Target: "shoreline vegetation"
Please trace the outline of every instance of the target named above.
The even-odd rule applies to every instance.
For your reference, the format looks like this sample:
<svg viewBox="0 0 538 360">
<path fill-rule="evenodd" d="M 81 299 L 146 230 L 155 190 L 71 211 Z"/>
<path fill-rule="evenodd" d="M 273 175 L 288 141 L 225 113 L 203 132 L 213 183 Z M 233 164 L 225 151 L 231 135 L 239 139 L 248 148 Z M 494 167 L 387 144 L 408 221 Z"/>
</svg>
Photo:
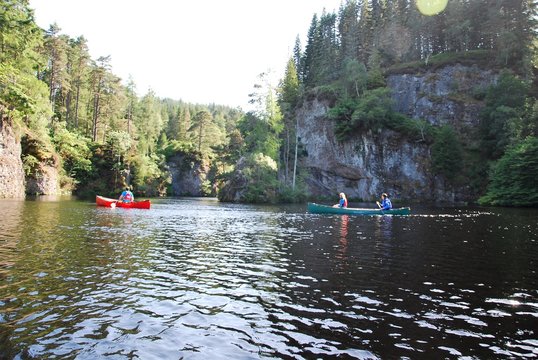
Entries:
<svg viewBox="0 0 538 360">
<path fill-rule="evenodd" d="M 181 196 L 185 195 L 217 197 L 221 201 L 253 203 L 298 202 L 332 200 L 339 191 L 337 183 L 327 184 L 327 197 L 314 196 L 310 188 L 312 175 L 302 161 L 308 156 L 299 136 L 299 110 L 306 108 L 312 99 L 327 98 L 330 104 L 326 116 L 340 144 L 361 136 L 390 130 L 404 139 L 426 145 L 430 154 L 428 174 L 454 193 L 466 193 L 456 202 L 482 205 L 538 207 L 538 150 L 537 11 L 531 0 L 470 2 L 461 0 L 450 1 L 444 11 L 434 16 L 424 16 L 409 2 L 345 1 L 336 13 L 313 14 L 304 47 L 298 37 L 279 84 L 271 84 L 266 74 L 261 74 L 248 97 L 255 108 L 249 111 L 218 104 L 195 104 L 180 100 L 160 98 L 152 91 L 137 97 L 135 79 L 121 79 L 111 71 L 111 56 L 92 59 L 84 35 L 74 38 L 63 34 L 57 23 L 44 30 L 36 26 L 29 0 L 0 0 L 0 120 L 3 127 L 11 127 L 20 141 L 22 166 L 27 182 L 42 183 L 51 169 L 56 170 L 61 191 L 87 198 L 100 194 L 114 197 L 127 185 L 132 186 L 137 197 Z M 457 124 L 436 124 L 396 112 L 393 108 L 386 77 L 396 74 L 418 74 L 456 64 L 491 70 L 497 78 L 490 87 L 475 86 L 470 93 L 459 92 L 456 82 L 450 97 L 457 102 L 480 108 L 477 128 L 466 128 Z M 400 184 L 377 179 L 383 192 L 398 193 Z M 424 202 L 429 199 L 393 198 L 400 203 Z M 472 26 L 459 26 L 470 21 Z"/>
</svg>

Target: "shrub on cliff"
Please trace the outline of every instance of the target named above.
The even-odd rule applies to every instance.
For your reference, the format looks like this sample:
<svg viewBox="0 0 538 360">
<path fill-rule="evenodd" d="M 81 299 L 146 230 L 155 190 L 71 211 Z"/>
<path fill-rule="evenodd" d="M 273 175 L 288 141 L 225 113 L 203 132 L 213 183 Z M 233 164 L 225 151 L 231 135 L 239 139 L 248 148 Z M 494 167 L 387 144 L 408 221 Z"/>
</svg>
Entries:
<svg viewBox="0 0 538 360">
<path fill-rule="evenodd" d="M 371 130 L 376 131 L 382 129 L 391 129 L 404 135 L 415 141 L 431 142 L 433 134 L 432 128 L 426 121 L 418 119 L 412 119 L 393 110 L 393 101 L 390 95 L 390 88 L 382 87 L 371 90 L 366 90 L 358 97 L 342 97 L 336 103 L 328 112 L 328 117 L 335 121 L 334 129 L 336 137 L 340 141 L 345 141 L 357 133 L 369 131 Z"/>
<path fill-rule="evenodd" d="M 261 153 L 256 153 L 240 159 L 237 164 L 235 169 L 232 173 L 225 175 L 226 181 L 220 190 L 218 195 L 219 201 L 257 203 L 275 203 L 277 199 L 278 180 L 277 179 L 277 163 L 271 158 Z"/>
<path fill-rule="evenodd" d="M 381 129 L 389 122 L 394 113 L 392 109 L 392 101 L 390 97 L 390 92 L 388 88 L 379 88 L 372 90 L 367 90 L 359 98 L 349 97 L 345 97 L 338 101 L 335 106 L 328 111 L 328 115 L 330 119 L 335 120 L 335 136 L 341 141 L 348 139 L 354 133 L 360 131 Z"/>
</svg>

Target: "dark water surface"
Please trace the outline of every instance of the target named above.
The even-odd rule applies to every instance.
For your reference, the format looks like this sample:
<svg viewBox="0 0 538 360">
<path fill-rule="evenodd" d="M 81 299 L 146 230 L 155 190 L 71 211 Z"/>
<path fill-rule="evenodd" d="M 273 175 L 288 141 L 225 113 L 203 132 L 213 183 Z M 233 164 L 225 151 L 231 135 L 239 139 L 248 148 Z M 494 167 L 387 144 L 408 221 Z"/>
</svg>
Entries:
<svg viewBox="0 0 538 360">
<path fill-rule="evenodd" d="M 306 214 L 306 206 L 269 207 L 223 204 L 213 200 L 177 199 L 155 200 L 151 210 L 97 208 L 89 202 L 55 199 L 38 201 L 0 201 L 0 359 L 228 359 L 273 358 L 444 359 L 538 358 L 538 277 L 536 271 L 538 251 L 538 209 L 463 208 L 459 209 L 413 209 L 412 216 L 372 217 Z"/>
</svg>

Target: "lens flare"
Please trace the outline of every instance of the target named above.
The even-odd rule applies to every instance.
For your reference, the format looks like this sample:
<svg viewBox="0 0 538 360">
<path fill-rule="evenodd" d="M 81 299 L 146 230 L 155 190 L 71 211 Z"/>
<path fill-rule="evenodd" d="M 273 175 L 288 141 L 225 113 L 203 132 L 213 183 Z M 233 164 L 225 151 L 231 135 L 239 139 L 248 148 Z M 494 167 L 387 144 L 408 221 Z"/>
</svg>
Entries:
<svg viewBox="0 0 538 360">
<path fill-rule="evenodd" d="M 423 15 L 432 16 L 437 14 L 441 12 L 446 8 L 448 1 L 449 0 L 416 0 L 416 5 L 418 9 Z"/>
</svg>

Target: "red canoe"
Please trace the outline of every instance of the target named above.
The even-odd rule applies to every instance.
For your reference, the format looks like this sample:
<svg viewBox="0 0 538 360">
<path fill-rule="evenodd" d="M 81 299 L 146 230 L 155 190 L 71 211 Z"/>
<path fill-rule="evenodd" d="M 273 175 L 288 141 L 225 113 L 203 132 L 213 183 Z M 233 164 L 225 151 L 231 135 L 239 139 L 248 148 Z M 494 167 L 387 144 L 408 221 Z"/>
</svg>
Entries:
<svg viewBox="0 0 538 360">
<path fill-rule="evenodd" d="M 114 208 L 114 207 L 129 208 L 150 209 L 150 204 L 151 206 L 150 200 L 137 201 L 133 202 L 127 203 L 122 202 L 115 199 L 107 198 L 102 196 L 96 195 L 96 202 L 97 206 L 102 206 Z"/>
</svg>

